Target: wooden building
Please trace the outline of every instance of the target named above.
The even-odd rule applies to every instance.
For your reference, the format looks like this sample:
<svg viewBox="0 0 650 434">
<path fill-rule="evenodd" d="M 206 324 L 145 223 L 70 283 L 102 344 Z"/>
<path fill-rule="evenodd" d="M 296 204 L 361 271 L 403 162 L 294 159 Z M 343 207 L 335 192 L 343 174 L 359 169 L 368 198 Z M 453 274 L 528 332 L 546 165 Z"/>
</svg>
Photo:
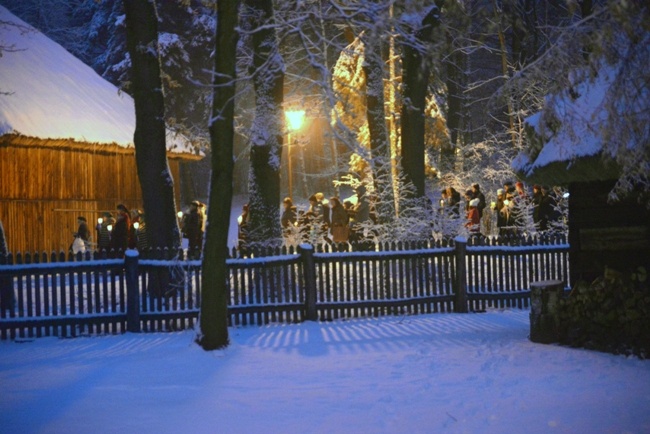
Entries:
<svg viewBox="0 0 650 434">
<path fill-rule="evenodd" d="M 569 230 L 571 287 L 579 280 L 590 282 L 603 275 L 606 269 L 611 269 L 628 275 L 641 266 L 650 271 L 650 213 L 639 194 L 632 194 L 615 202 L 608 201 L 608 197 L 615 184 L 619 174 L 617 167 L 611 160 L 605 159 L 599 154 L 578 157 L 571 160 L 570 168 L 567 169 L 568 161 L 555 161 L 528 173 L 526 179 L 532 183 L 568 186 L 569 196 Z"/>
<path fill-rule="evenodd" d="M 77 227 L 77 216 L 85 216 L 96 241 L 96 234 L 92 229 L 103 211 L 115 212 L 116 205 L 122 203 L 129 207 L 142 208 L 142 196 L 136 168 L 133 140 L 135 125 L 135 112 L 133 100 L 64 49 L 36 30 L 25 31 L 29 26 L 0 6 L 0 20 L 16 24 L 0 26 L 0 38 L 5 46 L 13 46 L 16 50 L 3 53 L 0 59 L 0 190 L 0 219 L 3 223 L 10 252 L 26 252 L 64 250 L 69 248 Z M 168 161 L 176 186 L 176 202 L 180 205 L 180 161 L 201 159 L 192 150 L 191 145 L 180 138 L 168 135 Z"/>
<path fill-rule="evenodd" d="M 603 154 L 601 143 L 603 139 L 596 135 L 584 134 L 579 144 L 553 139 L 545 144 L 535 160 L 518 159 L 512 165 L 528 183 L 545 184 L 551 186 L 560 185 L 568 188 L 569 196 L 568 204 L 569 212 L 568 218 L 570 253 L 570 284 L 572 288 L 578 280 L 590 282 L 610 269 L 629 275 L 641 266 L 650 272 L 650 211 L 644 206 L 648 198 L 640 190 L 616 201 L 607 200 L 620 175 L 620 168 L 611 156 Z"/>
</svg>

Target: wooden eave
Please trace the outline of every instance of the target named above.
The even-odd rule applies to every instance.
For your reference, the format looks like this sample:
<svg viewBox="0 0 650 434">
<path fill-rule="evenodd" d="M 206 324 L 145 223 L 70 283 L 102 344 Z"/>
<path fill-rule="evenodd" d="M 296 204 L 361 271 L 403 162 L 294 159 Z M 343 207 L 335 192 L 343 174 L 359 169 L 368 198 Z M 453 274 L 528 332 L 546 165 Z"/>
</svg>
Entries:
<svg viewBox="0 0 650 434">
<path fill-rule="evenodd" d="M 95 153 L 107 155 L 122 154 L 135 154 L 135 149 L 133 145 L 123 146 L 116 143 L 101 143 L 81 142 L 71 138 L 63 139 L 45 139 L 12 133 L 0 136 L 0 147 L 10 147 L 8 146 L 48 149 L 54 149 Z M 167 158 L 188 161 L 196 161 L 201 160 L 204 156 L 190 153 L 178 153 L 167 151 Z"/>
<path fill-rule="evenodd" d="M 541 167 L 537 167 L 529 174 L 521 172 L 516 173 L 521 178 L 531 184 L 562 185 L 568 185 L 575 182 L 588 182 L 614 180 L 618 179 L 620 172 L 618 165 L 611 159 L 605 159 L 600 154 L 596 155 L 576 158 L 570 161 L 559 161 L 551 163 Z"/>
</svg>

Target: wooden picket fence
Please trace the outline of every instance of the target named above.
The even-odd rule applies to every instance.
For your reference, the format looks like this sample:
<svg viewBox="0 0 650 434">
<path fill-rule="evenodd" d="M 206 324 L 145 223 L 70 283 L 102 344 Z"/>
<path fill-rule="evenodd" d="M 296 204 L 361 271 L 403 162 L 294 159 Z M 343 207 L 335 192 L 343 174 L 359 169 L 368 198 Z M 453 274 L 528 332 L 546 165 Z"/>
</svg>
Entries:
<svg viewBox="0 0 650 434">
<path fill-rule="evenodd" d="M 531 282 L 552 279 L 568 282 L 568 244 L 562 235 L 544 238 L 472 239 L 356 246 L 346 245 L 302 246 L 298 248 L 250 249 L 244 257 L 236 250 L 228 261 L 230 294 L 227 319 L 231 326 L 238 326 L 392 315 L 408 315 L 439 312 L 464 312 L 507 307 L 528 308 Z M 195 327 L 200 310 L 202 262 L 183 252 L 149 252 L 139 255 L 132 252 L 124 258 L 110 258 L 122 255 L 90 254 L 74 256 L 65 254 L 17 255 L 0 258 L 0 292 L 2 304 L 0 311 L 0 339 L 21 339 L 44 336 L 71 336 L 180 330 Z"/>
</svg>

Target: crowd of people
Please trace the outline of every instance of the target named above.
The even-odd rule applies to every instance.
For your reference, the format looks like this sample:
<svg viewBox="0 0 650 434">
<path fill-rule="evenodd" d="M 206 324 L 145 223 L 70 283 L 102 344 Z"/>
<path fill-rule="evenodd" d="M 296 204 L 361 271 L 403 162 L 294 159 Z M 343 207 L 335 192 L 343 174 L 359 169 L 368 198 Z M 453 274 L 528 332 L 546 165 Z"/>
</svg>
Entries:
<svg viewBox="0 0 650 434">
<path fill-rule="evenodd" d="M 548 186 L 533 185 L 531 194 L 527 189 L 523 182 L 505 182 L 503 186 L 496 191 L 496 200 L 491 202 L 490 209 L 496 214 L 496 224 L 498 235 L 514 235 L 520 233 L 529 226 L 529 218 L 537 231 L 545 231 L 551 228 L 552 224 L 560 219 L 556 197 Z M 465 225 L 471 235 L 478 235 L 481 230 L 481 223 L 487 206 L 485 197 L 478 183 L 474 183 L 471 187 L 464 192 L 464 210 L 461 210 L 462 202 L 460 193 L 454 187 L 448 187 L 441 192 L 440 211 L 450 216 L 458 218 L 464 217 L 466 221 Z"/>
<path fill-rule="evenodd" d="M 439 208 L 440 216 L 457 221 L 467 229 L 470 236 L 489 232 L 504 236 L 524 233 L 534 225 L 535 230 L 540 232 L 550 229 L 553 223 L 560 220 L 556 197 L 548 186 L 533 185 L 531 194 L 522 182 L 507 182 L 496 191 L 496 198 L 488 206 L 485 195 L 478 183 L 473 183 L 462 195 L 453 187 L 447 187 L 441 193 Z M 313 243 L 358 243 L 368 240 L 372 224 L 377 223 L 377 217 L 364 185 L 359 185 L 352 200 L 342 200 L 336 196 L 326 199 L 323 193 L 315 193 L 309 199 L 309 208 L 300 211 L 289 196 L 284 199 L 280 222 L 285 240 L 293 244 L 304 242 Z M 245 204 L 238 219 L 239 250 L 245 251 L 248 240 L 249 205 Z M 496 231 L 486 230 L 486 226 L 493 226 L 496 221 Z"/>
<path fill-rule="evenodd" d="M 107 252 L 111 255 L 121 256 L 126 249 L 137 249 L 144 252 L 151 246 L 144 212 L 140 209 L 129 210 L 124 204 L 118 204 L 115 213 L 104 211 L 98 219 L 95 227 L 96 233 L 96 249 L 101 252 Z M 183 237 L 188 239 L 188 252 L 194 256 L 200 255 L 206 219 L 205 212 L 206 205 L 198 201 L 192 201 L 189 206 L 189 212 L 182 215 L 180 223 Z M 74 240 L 69 248 L 75 254 L 92 249 L 91 236 L 86 217 L 80 215 L 77 219 L 78 230 L 73 234 Z"/>
<path fill-rule="evenodd" d="M 373 214 L 365 185 L 359 185 L 355 190 L 355 194 L 352 199 L 343 201 L 338 197 L 334 196 L 327 199 L 321 191 L 309 197 L 309 207 L 305 210 L 299 210 L 290 197 L 286 197 L 283 201 L 283 208 L 280 219 L 283 235 L 286 239 L 296 244 L 302 242 L 316 243 L 321 241 L 338 243 L 363 241 L 365 237 L 363 228 L 364 224 L 373 220 Z M 249 205 L 245 204 L 238 219 L 238 246 L 240 250 L 245 250 L 248 241 Z"/>
<path fill-rule="evenodd" d="M 496 232 L 500 235 L 513 235 L 524 232 L 531 222 L 537 231 L 547 231 L 560 219 L 556 196 L 548 186 L 533 185 L 530 193 L 522 182 L 505 182 L 502 188 L 496 189 L 496 198 L 488 207 L 485 195 L 478 183 L 474 183 L 462 194 L 450 185 L 442 190 L 438 209 L 442 216 L 455 220 L 460 219 L 471 236 L 481 234 L 486 213 L 490 212 L 489 224 L 496 222 Z M 309 199 L 309 208 L 300 211 L 289 196 L 284 199 L 280 222 L 284 237 L 293 243 L 308 242 L 359 243 L 368 240 L 368 227 L 377 221 L 366 187 L 362 184 L 355 187 L 355 195 L 348 200 L 342 200 L 336 196 L 326 199 L 322 192 L 314 193 Z M 127 249 L 147 250 L 150 245 L 144 212 L 139 209 L 129 210 L 123 203 L 116 206 L 115 215 L 105 210 L 96 225 L 97 239 L 97 250 L 121 255 Z M 182 234 L 188 241 L 188 252 L 191 257 L 200 257 L 202 248 L 206 221 L 206 205 L 197 200 L 190 202 L 188 212 L 179 216 Z M 77 219 L 78 229 L 74 235 L 75 239 L 70 248 L 75 254 L 90 249 L 91 234 L 85 217 L 79 215 Z M 248 240 L 249 205 L 245 204 L 238 219 L 239 248 L 244 250 Z"/>
<path fill-rule="evenodd" d="M 365 185 L 356 186 L 354 199 L 342 201 L 339 197 L 334 196 L 327 200 L 322 192 L 316 193 L 309 198 L 309 208 L 303 212 L 296 212 L 296 208 L 290 198 L 284 198 L 284 210 L 281 221 L 285 237 L 291 237 L 297 233 L 301 241 L 312 242 L 319 240 L 338 243 L 345 242 L 361 242 L 364 237 L 363 225 L 371 220 L 371 208 Z"/>
</svg>

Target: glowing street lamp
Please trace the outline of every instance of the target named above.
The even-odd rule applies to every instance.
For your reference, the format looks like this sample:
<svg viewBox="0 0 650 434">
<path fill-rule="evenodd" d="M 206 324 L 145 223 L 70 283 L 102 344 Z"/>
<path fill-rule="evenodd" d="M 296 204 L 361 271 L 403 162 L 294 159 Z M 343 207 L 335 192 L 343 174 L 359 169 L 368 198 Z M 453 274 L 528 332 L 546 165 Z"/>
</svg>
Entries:
<svg viewBox="0 0 650 434">
<path fill-rule="evenodd" d="M 289 132 L 299 130 L 302 125 L 304 121 L 305 114 L 305 110 L 299 110 L 297 111 L 286 111 L 285 114 L 288 124 L 289 128 Z"/>
<path fill-rule="evenodd" d="M 289 196 L 292 200 L 292 190 L 293 192 L 292 183 L 292 170 L 291 147 L 291 133 L 296 130 L 300 129 L 304 122 L 305 114 L 305 110 L 286 110 L 285 114 L 288 126 L 288 142 L 287 140 L 288 148 L 287 158 L 288 162 L 288 179 L 289 183 L 288 188 L 289 192 Z"/>
</svg>

